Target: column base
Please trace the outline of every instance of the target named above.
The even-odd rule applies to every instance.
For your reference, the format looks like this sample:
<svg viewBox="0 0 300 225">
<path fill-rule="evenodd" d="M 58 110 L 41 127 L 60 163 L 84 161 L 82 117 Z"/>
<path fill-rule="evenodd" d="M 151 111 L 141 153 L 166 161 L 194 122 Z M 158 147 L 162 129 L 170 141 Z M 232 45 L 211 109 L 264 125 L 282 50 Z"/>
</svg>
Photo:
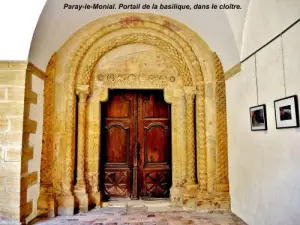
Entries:
<svg viewBox="0 0 300 225">
<path fill-rule="evenodd" d="M 183 195 L 183 209 L 186 210 L 194 210 L 196 207 L 196 198 L 197 194 L 198 186 L 197 184 L 187 184 L 186 187 L 185 193 Z"/>
<path fill-rule="evenodd" d="M 210 193 L 206 192 L 200 192 L 199 190 L 197 197 L 197 209 L 202 211 L 213 210 L 230 210 L 230 199 L 229 192 L 214 192 Z"/>
<path fill-rule="evenodd" d="M 66 194 L 60 195 L 56 197 L 58 204 L 58 210 L 57 212 L 58 216 L 69 216 L 74 215 L 74 211 L 75 203 L 74 196 L 70 193 L 71 194 Z"/>
<path fill-rule="evenodd" d="M 55 213 L 56 208 L 52 185 L 41 185 L 40 190 L 40 195 L 38 199 L 38 208 L 37 212 L 38 216 L 49 217 L 55 217 L 56 213 L 56 211 Z"/>
<path fill-rule="evenodd" d="M 183 203 L 183 195 L 185 192 L 185 188 L 183 187 L 172 187 L 170 190 L 170 196 L 171 202 L 173 206 L 181 206 Z"/>
<path fill-rule="evenodd" d="M 91 205 L 100 206 L 101 206 L 102 195 L 101 192 L 97 191 L 99 192 L 95 192 L 89 193 L 89 201 Z"/>
<path fill-rule="evenodd" d="M 216 192 L 215 195 L 214 201 L 214 205 L 216 210 L 229 210 L 231 207 L 230 199 L 230 195 L 229 192 Z"/>
<path fill-rule="evenodd" d="M 186 184 L 186 190 L 184 195 L 188 197 L 196 197 L 197 195 L 198 189 L 198 185 L 196 184 Z"/>
<path fill-rule="evenodd" d="M 79 210 L 79 212 L 86 212 L 88 211 L 88 207 L 89 203 L 88 195 L 85 190 L 86 190 L 85 187 L 80 188 L 76 188 L 75 186 L 74 194 L 76 198 L 76 202 L 78 202 Z"/>
<path fill-rule="evenodd" d="M 203 192 L 199 191 L 197 195 L 197 209 L 202 211 L 202 210 L 206 211 L 209 210 L 213 210 L 215 208 L 214 205 L 214 198 L 211 194 L 207 192 Z"/>
</svg>

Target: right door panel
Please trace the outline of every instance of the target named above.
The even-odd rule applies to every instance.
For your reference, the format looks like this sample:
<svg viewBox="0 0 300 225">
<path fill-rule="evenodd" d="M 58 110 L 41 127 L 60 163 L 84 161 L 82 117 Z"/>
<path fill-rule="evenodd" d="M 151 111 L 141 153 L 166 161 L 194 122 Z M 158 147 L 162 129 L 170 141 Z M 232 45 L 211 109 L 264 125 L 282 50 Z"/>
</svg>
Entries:
<svg viewBox="0 0 300 225">
<path fill-rule="evenodd" d="M 171 133 L 170 124 L 171 120 L 170 115 L 171 107 L 164 101 L 162 92 L 145 92 L 138 95 L 138 140 L 140 144 L 140 155 L 138 163 L 139 170 L 140 196 L 144 198 L 169 198 L 169 190 L 171 186 Z"/>
</svg>

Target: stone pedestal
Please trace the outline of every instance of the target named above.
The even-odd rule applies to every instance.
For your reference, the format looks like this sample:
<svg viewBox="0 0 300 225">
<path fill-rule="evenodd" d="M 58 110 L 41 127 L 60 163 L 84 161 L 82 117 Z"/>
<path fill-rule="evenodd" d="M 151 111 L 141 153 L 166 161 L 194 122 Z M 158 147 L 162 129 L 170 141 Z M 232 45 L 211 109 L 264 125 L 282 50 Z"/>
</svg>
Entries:
<svg viewBox="0 0 300 225">
<path fill-rule="evenodd" d="M 78 201 L 79 211 L 82 212 L 87 212 L 88 210 L 88 206 L 89 202 L 88 200 L 88 196 L 84 188 L 78 188 L 77 191 L 75 187 L 74 193 L 76 198 L 77 203 Z"/>
<path fill-rule="evenodd" d="M 216 192 L 214 195 L 214 205 L 216 210 L 230 210 L 231 206 L 230 201 L 230 196 L 229 192 Z"/>
<path fill-rule="evenodd" d="M 209 193 L 207 192 L 203 192 L 199 191 L 197 194 L 197 206 L 196 204 L 197 210 L 204 211 L 210 210 L 214 209 L 214 200 L 213 196 Z"/>
<path fill-rule="evenodd" d="M 60 195 L 56 197 L 58 205 L 58 216 L 69 216 L 74 215 L 74 207 L 75 205 L 74 196 L 70 194 L 66 194 L 64 195 Z"/>
<path fill-rule="evenodd" d="M 183 195 L 183 208 L 186 210 L 194 210 L 196 207 L 197 201 L 196 196 L 197 198 L 198 185 L 196 184 L 187 184 L 186 187 L 185 193 Z"/>
<path fill-rule="evenodd" d="M 93 202 L 91 203 L 95 204 L 95 206 L 101 206 L 101 202 L 102 196 L 101 192 L 92 192 L 94 193 L 90 193 L 89 196 L 90 201 L 88 202 Z"/>
<path fill-rule="evenodd" d="M 185 193 L 185 188 L 183 187 L 172 187 L 170 190 L 170 198 L 173 206 L 181 206 L 183 202 L 183 193 Z"/>
<path fill-rule="evenodd" d="M 85 176 L 85 163 L 86 153 L 85 148 L 86 130 L 85 132 L 86 124 L 86 107 L 87 99 L 89 92 L 89 86 L 87 85 L 79 85 L 81 86 L 77 86 L 76 93 L 79 97 L 78 110 L 78 134 L 77 142 L 78 140 L 77 147 L 77 180 L 74 192 L 77 202 L 78 200 L 79 210 L 81 212 L 87 212 L 88 210 L 88 203 L 89 205 Z"/>
<path fill-rule="evenodd" d="M 56 209 L 54 196 L 53 195 L 53 189 L 51 185 L 41 185 L 40 188 L 40 195 L 38 201 L 38 216 L 51 217 L 55 217 L 56 214 L 55 209 Z"/>
</svg>

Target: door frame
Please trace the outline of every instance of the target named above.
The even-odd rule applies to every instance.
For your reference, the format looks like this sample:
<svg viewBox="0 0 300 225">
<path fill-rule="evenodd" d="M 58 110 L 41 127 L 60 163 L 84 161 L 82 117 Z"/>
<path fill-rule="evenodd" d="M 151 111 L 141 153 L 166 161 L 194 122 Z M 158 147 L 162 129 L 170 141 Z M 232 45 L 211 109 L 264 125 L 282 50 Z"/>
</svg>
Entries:
<svg viewBox="0 0 300 225">
<path fill-rule="evenodd" d="M 166 199 L 170 198 L 170 193 L 168 198 L 164 198 L 146 197 L 141 195 L 143 188 L 143 184 L 144 180 L 138 180 L 138 171 L 140 168 L 137 161 L 138 161 L 135 151 L 135 146 L 133 150 L 132 166 L 130 169 L 130 200 L 157 200 Z M 164 96 L 164 91 L 157 89 L 146 89 L 148 90 L 142 89 L 118 89 L 108 89 L 109 94 L 113 90 L 120 90 L 125 92 L 128 91 L 134 91 L 137 95 L 137 97 L 141 94 L 146 91 L 151 93 L 151 91 L 159 91 L 163 95 L 163 99 L 165 104 L 169 105 L 170 109 L 169 114 L 169 123 L 170 130 L 168 136 L 168 151 L 167 155 L 168 159 L 168 164 L 166 164 L 170 166 L 170 185 L 169 192 L 171 191 L 172 181 L 172 114 L 172 105 L 166 102 Z M 99 146 L 102 151 L 100 151 L 100 177 L 105 177 L 104 167 L 105 161 L 102 157 L 105 155 L 104 151 L 105 151 L 103 142 L 99 144 L 102 144 Z M 136 129 L 139 127 L 138 122 L 139 122 L 138 115 L 138 108 L 135 110 L 136 114 L 134 117 L 134 126 Z M 104 181 L 103 178 L 101 183 L 99 183 L 100 189 L 103 197 L 104 193 Z M 118 199 L 125 200 L 129 198 L 124 197 L 112 197 L 113 200 Z M 104 124 L 100 123 L 100 132 L 104 132 Z M 99 108 L 101 113 L 103 113 L 103 105 L 100 104 Z M 100 139 L 101 138 L 100 142 L 104 141 L 104 135 L 101 135 Z M 102 114 L 99 120 L 103 121 L 104 118 Z M 101 103 L 106 103 L 109 99 L 109 95 L 106 101 L 102 101 Z M 148 163 L 144 161 L 144 167 Z M 133 134 L 137 135 L 138 130 L 137 131 Z M 127 159 L 128 164 L 130 160 Z M 139 138 L 136 136 L 134 139 Z M 143 133 L 140 135 L 144 135 L 144 131 Z M 138 102 L 137 98 L 136 105 Z M 146 154 L 145 151 L 144 149 L 144 154 Z M 139 107 L 138 105 L 135 107 Z"/>
<path fill-rule="evenodd" d="M 149 88 L 139 87 L 139 86 L 132 88 L 124 88 L 120 87 L 116 88 L 102 86 L 93 88 L 93 93 L 89 98 L 87 106 L 87 128 L 86 132 L 90 135 L 87 135 L 87 155 L 93 155 L 98 154 L 98 158 L 100 158 L 102 149 L 101 148 L 101 129 L 102 123 L 101 104 L 107 102 L 109 97 L 109 89 L 115 89 L 148 90 L 162 90 L 163 92 L 165 102 L 171 105 L 171 164 L 172 178 L 169 198 L 174 202 L 173 199 L 181 198 L 176 190 L 183 187 L 186 180 L 187 163 L 186 140 L 187 137 L 186 132 L 186 93 L 194 91 L 189 89 L 187 90 L 181 87 Z M 102 177 L 99 173 L 96 184 L 100 186 Z M 89 168 L 90 161 L 87 159 L 87 168 Z M 101 164 L 97 167 L 102 168 Z M 98 162 L 101 163 L 101 158 Z M 194 137 L 192 137 L 193 141 Z"/>
</svg>

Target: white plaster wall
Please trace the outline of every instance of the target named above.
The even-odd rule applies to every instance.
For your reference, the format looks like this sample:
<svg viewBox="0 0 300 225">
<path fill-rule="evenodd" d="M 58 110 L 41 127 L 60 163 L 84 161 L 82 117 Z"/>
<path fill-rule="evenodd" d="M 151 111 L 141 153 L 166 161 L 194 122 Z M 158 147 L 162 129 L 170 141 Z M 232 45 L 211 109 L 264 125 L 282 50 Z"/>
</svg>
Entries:
<svg viewBox="0 0 300 225">
<path fill-rule="evenodd" d="M 300 225 L 300 129 L 296 128 L 277 130 L 275 125 L 274 106 L 274 100 L 292 95 L 297 94 L 300 101 L 300 44 L 299 40 L 300 34 L 300 23 L 299 23 L 283 35 L 282 41 L 280 37 L 241 65 L 243 70 L 237 75 L 226 81 L 228 124 L 229 166 L 230 190 L 232 205 L 232 211 L 250 225 Z M 251 132 L 250 122 L 249 107 L 266 103 L 267 111 L 268 131 Z M 257 80 L 255 73 L 255 58 L 256 56 Z"/>
<path fill-rule="evenodd" d="M 268 42 L 298 19 L 300 18 L 300 0 L 251 0 L 248 9 L 248 11 L 244 27 L 243 42 L 242 44 L 241 57 L 243 59 L 247 57 L 252 53 Z"/>
<path fill-rule="evenodd" d="M 39 196 L 40 188 L 40 174 L 41 158 L 42 144 L 43 122 L 43 110 L 44 98 L 43 94 L 44 90 L 44 81 L 36 76 L 32 74 L 32 91 L 36 93 L 38 97 L 37 104 L 30 104 L 30 112 L 29 119 L 37 121 L 37 129 L 35 134 L 30 134 L 29 142 L 29 146 L 33 147 L 34 154 L 33 159 L 29 161 L 28 166 L 28 174 L 37 171 L 38 173 L 38 183 L 28 188 L 27 193 L 27 202 L 33 200 L 33 208 L 32 213 L 27 219 L 27 221 L 30 221 L 36 217 L 37 209 L 37 201 Z"/>
<path fill-rule="evenodd" d="M 248 11 L 248 7 L 251 0 L 221 0 L 222 3 L 231 4 L 237 4 L 241 5 L 242 8 L 239 10 L 235 10 L 227 9 L 229 10 L 224 10 L 227 16 L 236 43 L 237 49 L 241 52 L 243 37 L 244 25 L 246 17 Z"/>
</svg>

